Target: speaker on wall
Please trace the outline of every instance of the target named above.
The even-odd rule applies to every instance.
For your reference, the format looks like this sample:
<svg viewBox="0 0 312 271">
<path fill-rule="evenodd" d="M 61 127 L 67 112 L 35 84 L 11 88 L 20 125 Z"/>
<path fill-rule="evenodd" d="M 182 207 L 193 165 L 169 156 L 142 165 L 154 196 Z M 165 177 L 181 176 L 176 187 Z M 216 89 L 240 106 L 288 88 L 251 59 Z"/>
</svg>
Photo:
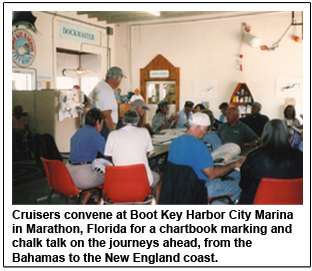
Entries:
<svg viewBox="0 0 312 271">
<path fill-rule="evenodd" d="M 109 27 L 107 27 L 107 35 L 113 35 L 113 28 Z"/>
</svg>

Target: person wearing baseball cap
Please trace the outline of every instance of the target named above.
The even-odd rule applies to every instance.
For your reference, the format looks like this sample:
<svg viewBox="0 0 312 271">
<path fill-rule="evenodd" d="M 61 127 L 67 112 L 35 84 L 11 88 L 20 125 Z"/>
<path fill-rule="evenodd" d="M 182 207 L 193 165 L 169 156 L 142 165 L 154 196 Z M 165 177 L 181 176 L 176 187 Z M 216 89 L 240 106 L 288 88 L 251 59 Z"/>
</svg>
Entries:
<svg viewBox="0 0 312 271">
<path fill-rule="evenodd" d="M 233 195 L 232 200 L 235 200 L 239 197 L 241 190 L 239 186 L 240 174 L 237 175 L 237 179 L 233 180 L 221 180 L 222 177 L 233 171 L 235 167 L 240 167 L 244 160 L 244 158 L 226 165 L 217 167 L 215 166 L 210 152 L 208 148 L 201 140 L 207 132 L 210 122 L 208 115 L 199 112 L 192 115 L 189 119 L 189 126 L 186 133 L 174 139 L 169 147 L 168 161 L 176 165 L 183 165 L 191 167 L 194 171 L 199 179 L 205 181 L 205 187 L 207 190 L 208 197 L 214 197 L 229 194 Z M 163 202 L 162 193 L 159 200 L 159 204 Z M 175 191 L 179 191 L 179 187 L 174 187 Z M 162 185 L 165 186 L 165 179 Z"/>
<path fill-rule="evenodd" d="M 184 105 L 184 108 L 178 112 L 179 117 L 180 116 L 179 120 L 179 124 L 178 124 L 177 128 L 182 129 L 187 127 L 188 126 L 188 122 L 189 118 L 192 114 L 192 112 L 194 104 L 192 101 L 186 101 Z"/>
<path fill-rule="evenodd" d="M 169 102 L 166 98 L 157 103 L 158 107 L 156 111 L 156 115 L 153 117 L 152 122 L 152 126 L 155 133 L 158 134 L 161 130 L 171 128 L 176 128 L 178 124 L 179 119 L 180 115 L 172 113 L 170 117 L 168 116 L 169 112 Z"/>
<path fill-rule="evenodd" d="M 248 115 L 244 118 L 241 121 L 247 125 L 260 137 L 261 137 L 265 125 L 269 120 L 269 118 L 265 115 L 260 114 L 260 113 L 262 106 L 259 102 L 255 102 L 251 104 L 252 108 L 251 112 L 253 113 L 249 115 Z"/>
<path fill-rule="evenodd" d="M 144 99 L 142 95 L 141 96 L 140 91 L 137 87 L 134 91 L 134 96 L 133 94 L 130 100 L 130 103 L 132 103 L 136 100 L 139 99 L 144 101 Z"/>
<path fill-rule="evenodd" d="M 131 109 L 136 110 L 140 117 L 140 120 L 138 124 L 138 127 L 142 127 L 143 126 L 142 124 L 143 120 L 146 110 L 150 110 L 149 109 L 143 100 L 139 99 L 137 100 L 135 100 L 131 105 Z M 116 129 L 119 129 L 123 127 L 124 125 L 122 117 L 118 122 Z"/>
<path fill-rule="evenodd" d="M 118 105 L 114 94 L 114 90 L 120 85 L 122 78 L 126 78 L 121 68 L 114 66 L 107 71 L 105 80 L 102 80 L 97 84 L 89 95 L 91 102 L 92 108 L 98 108 L 103 112 L 104 116 L 104 123 L 103 128 L 101 134 L 107 141 L 107 137 L 110 131 L 114 130 L 114 124 L 117 124 L 118 120 Z"/>
</svg>

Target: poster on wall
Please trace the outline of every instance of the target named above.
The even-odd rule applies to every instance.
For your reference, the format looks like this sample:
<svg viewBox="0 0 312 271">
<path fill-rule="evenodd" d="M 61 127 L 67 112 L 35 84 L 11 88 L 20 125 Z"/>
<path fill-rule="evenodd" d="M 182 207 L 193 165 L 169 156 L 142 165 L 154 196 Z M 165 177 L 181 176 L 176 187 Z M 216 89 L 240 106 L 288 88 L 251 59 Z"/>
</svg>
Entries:
<svg viewBox="0 0 312 271">
<path fill-rule="evenodd" d="M 302 95 L 303 79 L 302 77 L 295 77 L 293 78 L 277 78 L 276 81 L 276 97 L 294 97 L 298 95 Z"/>
<path fill-rule="evenodd" d="M 217 81 L 198 80 L 194 82 L 194 98 L 198 98 L 202 99 L 216 97 L 217 91 Z"/>
<path fill-rule="evenodd" d="M 59 121 L 63 121 L 66 118 L 76 118 L 78 117 L 78 113 L 83 111 L 81 102 L 80 101 L 79 96 L 76 90 L 74 89 L 71 91 L 60 91 L 60 95 L 59 100 L 60 104 L 59 111 Z"/>
</svg>

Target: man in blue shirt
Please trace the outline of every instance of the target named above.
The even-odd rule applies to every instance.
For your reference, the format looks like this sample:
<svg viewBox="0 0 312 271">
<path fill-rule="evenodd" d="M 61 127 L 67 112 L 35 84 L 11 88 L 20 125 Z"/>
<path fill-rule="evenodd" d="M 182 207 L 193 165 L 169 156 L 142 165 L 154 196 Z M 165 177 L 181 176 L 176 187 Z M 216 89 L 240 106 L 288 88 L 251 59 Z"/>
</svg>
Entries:
<svg viewBox="0 0 312 271">
<path fill-rule="evenodd" d="M 179 117 L 180 115 L 179 122 L 179 123 L 177 127 L 176 128 L 182 129 L 187 127 L 188 125 L 188 120 L 191 115 L 192 115 L 192 111 L 194 104 L 194 103 L 190 101 L 186 101 L 182 110 L 178 112 Z"/>
<path fill-rule="evenodd" d="M 240 167 L 245 159 L 241 159 L 235 162 L 227 164 L 228 165 L 217 167 L 215 166 L 208 148 L 201 140 L 207 132 L 207 129 L 210 124 L 209 117 L 203 113 L 199 112 L 192 115 L 189 120 L 189 127 L 185 134 L 174 139 L 170 146 L 168 157 L 168 161 L 175 164 L 190 166 L 195 172 L 199 179 L 206 181 L 205 187 L 206 186 L 209 198 L 229 194 L 233 195 L 232 200 L 238 199 L 241 191 L 238 185 L 240 179 L 240 175 L 237 171 L 236 174 L 230 174 L 236 178 L 233 180 L 221 180 L 222 177 L 232 172 L 235 167 Z"/>
</svg>

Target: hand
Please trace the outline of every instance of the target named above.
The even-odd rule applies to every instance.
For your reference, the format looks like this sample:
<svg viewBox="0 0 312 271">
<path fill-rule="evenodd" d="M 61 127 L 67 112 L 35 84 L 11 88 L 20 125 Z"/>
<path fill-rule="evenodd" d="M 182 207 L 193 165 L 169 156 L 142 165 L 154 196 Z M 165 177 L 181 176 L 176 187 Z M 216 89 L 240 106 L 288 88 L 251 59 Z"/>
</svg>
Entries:
<svg viewBox="0 0 312 271">
<path fill-rule="evenodd" d="M 245 158 L 241 158 L 241 159 L 235 162 L 235 167 L 241 167 L 245 160 Z"/>
<path fill-rule="evenodd" d="M 173 113 L 173 115 L 172 113 L 169 119 L 170 123 L 171 122 L 175 120 L 175 121 L 180 118 L 180 115 L 176 114 Z"/>
</svg>

